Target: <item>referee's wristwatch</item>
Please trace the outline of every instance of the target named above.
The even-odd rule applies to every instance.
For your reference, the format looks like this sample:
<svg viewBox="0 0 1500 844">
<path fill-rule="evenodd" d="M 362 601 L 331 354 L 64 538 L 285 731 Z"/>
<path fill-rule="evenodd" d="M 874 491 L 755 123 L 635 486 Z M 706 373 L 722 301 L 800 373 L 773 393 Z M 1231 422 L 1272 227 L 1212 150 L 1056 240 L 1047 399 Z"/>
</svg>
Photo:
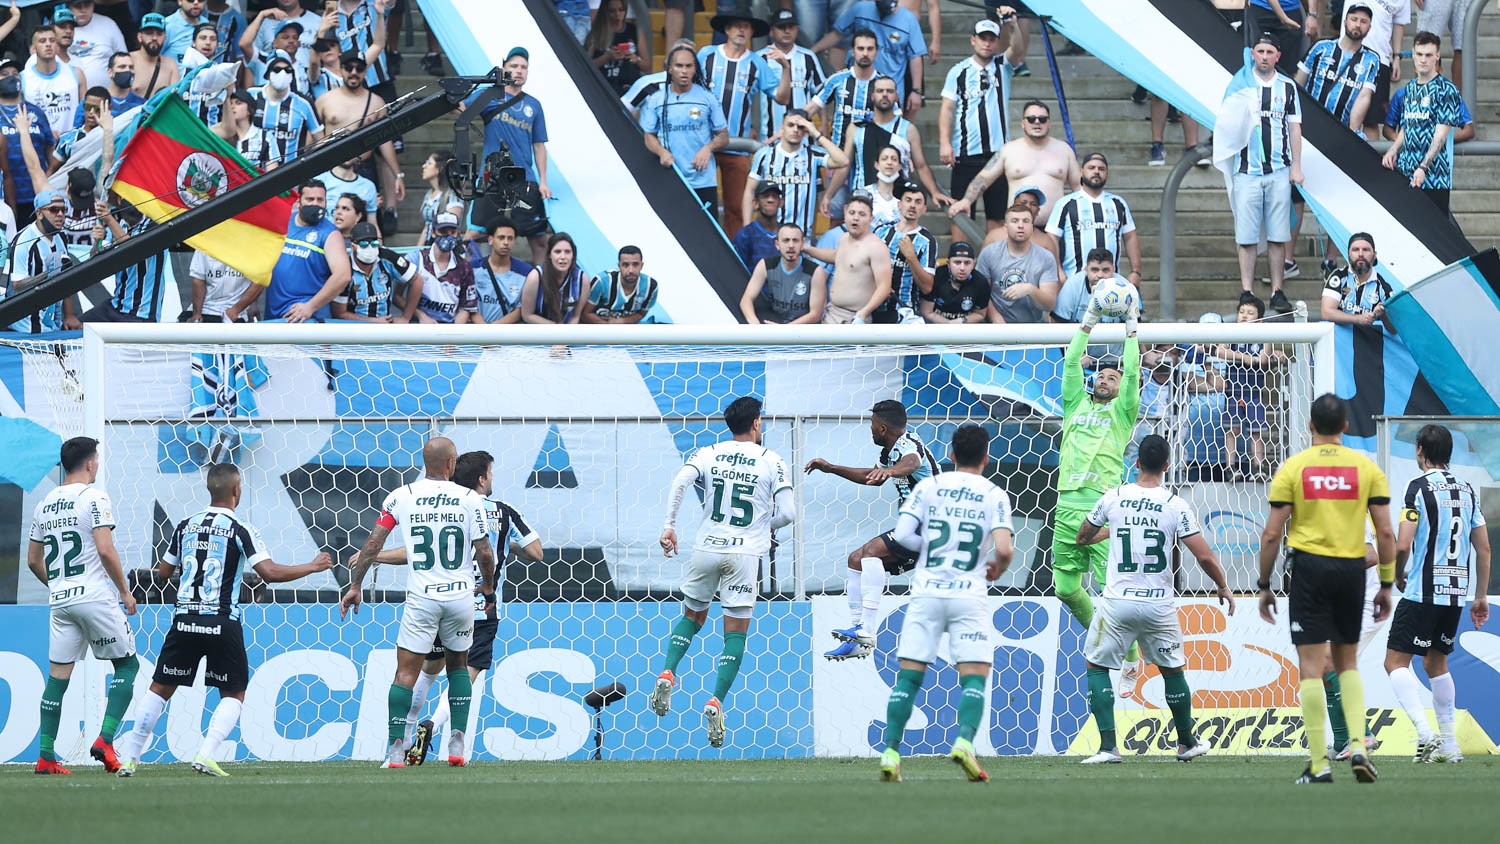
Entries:
<svg viewBox="0 0 1500 844">
<path fill-rule="evenodd" d="M 1266 581 L 1257 581 L 1257 587 L 1259 591 L 1271 591 L 1271 584 Z"/>
</svg>

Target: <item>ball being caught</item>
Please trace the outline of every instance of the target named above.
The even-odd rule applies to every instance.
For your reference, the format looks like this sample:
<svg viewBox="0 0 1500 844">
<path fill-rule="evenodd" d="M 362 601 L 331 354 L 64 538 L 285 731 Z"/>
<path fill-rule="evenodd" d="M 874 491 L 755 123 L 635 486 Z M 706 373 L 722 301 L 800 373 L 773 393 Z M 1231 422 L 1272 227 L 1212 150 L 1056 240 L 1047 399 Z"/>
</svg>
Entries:
<svg viewBox="0 0 1500 844">
<path fill-rule="evenodd" d="M 1135 286 L 1119 276 L 1101 280 L 1095 287 L 1092 293 L 1092 299 L 1101 314 L 1111 317 L 1124 317 L 1132 307 L 1140 309 L 1140 295 Z"/>
</svg>

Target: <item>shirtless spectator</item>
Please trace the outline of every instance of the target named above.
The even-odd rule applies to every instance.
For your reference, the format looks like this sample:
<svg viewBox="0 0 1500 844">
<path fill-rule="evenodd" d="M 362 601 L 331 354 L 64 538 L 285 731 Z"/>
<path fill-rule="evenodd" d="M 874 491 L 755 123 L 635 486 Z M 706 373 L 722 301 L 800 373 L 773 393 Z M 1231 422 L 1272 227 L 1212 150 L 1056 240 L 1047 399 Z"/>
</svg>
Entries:
<svg viewBox="0 0 1500 844">
<path fill-rule="evenodd" d="M 888 244 L 869 229 L 874 208 L 866 195 L 859 193 L 851 196 L 845 204 L 844 226 L 846 233 L 839 239 L 836 249 L 805 247 L 804 252 L 816 259 L 833 264 L 834 274 L 828 291 L 828 302 L 823 319 L 823 324 L 860 324 L 868 322 L 872 313 L 890 297 L 892 269 Z"/>
<path fill-rule="evenodd" d="M 981 250 L 976 269 L 991 280 L 990 321 L 996 323 L 1042 323 L 1048 321 L 1047 314 L 1055 307 L 1060 287 L 1059 271 L 1055 256 L 1030 242 L 1030 236 L 1033 228 L 1032 215 L 1026 207 L 1014 204 L 1006 212 L 1007 241 L 990 245 Z"/>
<path fill-rule="evenodd" d="M 359 52 L 345 51 L 340 57 L 340 65 L 345 85 L 330 90 L 318 98 L 315 104 L 316 114 L 330 136 L 351 126 L 360 126 L 385 115 L 386 100 L 366 86 L 367 60 Z M 377 153 L 385 168 L 378 168 L 378 183 L 381 187 L 382 205 L 393 210 L 405 197 L 404 175 L 399 167 L 393 142 L 387 141 L 378 146 Z"/>
<path fill-rule="evenodd" d="M 143 16 L 138 30 L 139 48 L 131 52 L 135 73 L 131 90 L 149 101 L 153 93 L 176 83 L 181 77 L 180 68 L 175 60 L 162 54 L 165 44 L 165 17 L 153 12 Z"/>
<path fill-rule="evenodd" d="M 1040 209 L 1039 219 L 1047 219 L 1051 211 L 1051 202 L 1078 188 L 1080 181 L 1080 168 L 1073 150 L 1067 143 L 1048 134 L 1050 126 L 1050 109 L 1046 104 L 1032 99 L 1023 108 L 1024 134 L 1020 138 L 1007 142 L 970 184 L 963 197 L 948 208 L 949 217 L 972 211 L 973 205 L 990 185 L 1003 174 L 1010 185 L 1035 185 L 1049 198 Z"/>
</svg>

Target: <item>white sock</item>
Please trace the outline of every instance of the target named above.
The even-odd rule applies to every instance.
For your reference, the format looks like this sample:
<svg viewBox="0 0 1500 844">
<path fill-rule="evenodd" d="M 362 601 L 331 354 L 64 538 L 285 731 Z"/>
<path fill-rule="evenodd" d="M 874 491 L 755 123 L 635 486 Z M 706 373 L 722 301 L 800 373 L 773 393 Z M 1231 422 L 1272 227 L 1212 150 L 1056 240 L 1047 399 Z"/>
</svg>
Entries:
<svg viewBox="0 0 1500 844">
<path fill-rule="evenodd" d="M 862 612 L 860 618 L 860 624 L 870 636 L 877 630 L 881 601 L 883 597 L 888 576 L 881 559 L 867 556 L 861 560 L 863 569 L 861 578 L 862 596 Z"/>
<path fill-rule="evenodd" d="M 435 682 L 438 675 L 419 672 L 419 675 L 413 686 L 412 704 L 407 716 L 405 743 L 409 746 L 422 709 L 425 703 L 429 691 Z"/>
<path fill-rule="evenodd" d="M 440 701 L 431 720 L 434 722 L 432 737 L 433 742 L 439 741 L 446 733 L 451 717 L 448 698 L 444 696 Z"/>
<path fill-rule="evenodd" d="M 1430 741 L 1434 734 L 1426 716 L 1426 712 L 1421 703 L 1420 684 L 1409 665 L 1390 672 L 1389 677 L 1393 689 L 1400 704 L 1414 725 L 1421 741 Z"/>
<path fill-rule="evenodd" d="M 213 760 L 222 742 L 234 727 L 240 716 L 243 702 L 234 698 L 222 698 L 215 709 L 198 755 Z"/>
<path fill-rule="evenodd" d="M 846 597 L 850 611 L 851 625 L 859 625 L 863 605 L 861 596 L 862 578 L 862 571 L 849 567 L 846 571 Z"/>
<path fill-rule="evenodd" d="M 1441 735 L 1446 745 L 1456 741 L 1455 724 L 1455 710 L 1456 690 L 1451 674 L 1447 673 L 1430 678 L 1432 688 L 1434 707 Z"/>
<path fill-rule="evenodd" d="M 167 706 L 167 701 L 148 689 L 143 698 L 138 699 L 138 708 L 133 728 L 126 738 L 120 757 L 126 759 L 138 759 L 157 722 Z"/>
</svg>

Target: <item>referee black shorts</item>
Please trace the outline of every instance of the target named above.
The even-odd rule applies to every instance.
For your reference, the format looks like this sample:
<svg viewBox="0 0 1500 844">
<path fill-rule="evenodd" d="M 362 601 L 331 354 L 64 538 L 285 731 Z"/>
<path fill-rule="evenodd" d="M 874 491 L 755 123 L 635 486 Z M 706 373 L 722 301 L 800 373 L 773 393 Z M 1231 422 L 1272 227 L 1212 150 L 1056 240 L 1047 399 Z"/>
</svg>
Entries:
<svg viewBox="0 0 1500 844">
<path fill-rule="evenodd" d="M 989 156 L 971 156 L 956 159 L 951 169 L 950 195 L 957 199 L 962 198 L 969 187 L 990 160 Z M 1005 211 L 1009 204 L 1008 178 L 1002 173 L 981 195 L 987 219 L 1003 220 Z M 978 202 L 972 210 L 977 210 Z"/>
<path fill-rule="evenodd" d="M 1325 643 L 1357 644 L 1360 639 L 1366 583 L 1365 560 L 1361 558 L 1339 558 L 1292 550 L 1289 556 L 1290 587 L 1289 591 L 1288 614 L 1292 643 L 1296 645 Z"/>
</svg>

